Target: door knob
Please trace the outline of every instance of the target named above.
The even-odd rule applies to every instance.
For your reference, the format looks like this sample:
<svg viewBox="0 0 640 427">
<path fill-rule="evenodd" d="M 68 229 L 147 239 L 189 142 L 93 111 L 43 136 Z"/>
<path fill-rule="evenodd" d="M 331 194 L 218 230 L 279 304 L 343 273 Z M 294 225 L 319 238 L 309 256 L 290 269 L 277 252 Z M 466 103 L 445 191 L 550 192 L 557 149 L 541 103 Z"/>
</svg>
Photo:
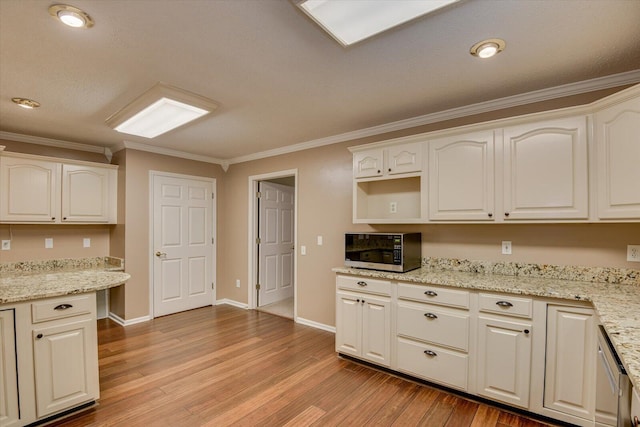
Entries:
<svg viewBox="0 0 640 427">
<path fill-rule="evenodd" d="M 166 253 L 158 251 L 154 254 L 158 257 L 166 256 Z"/>
</svg>

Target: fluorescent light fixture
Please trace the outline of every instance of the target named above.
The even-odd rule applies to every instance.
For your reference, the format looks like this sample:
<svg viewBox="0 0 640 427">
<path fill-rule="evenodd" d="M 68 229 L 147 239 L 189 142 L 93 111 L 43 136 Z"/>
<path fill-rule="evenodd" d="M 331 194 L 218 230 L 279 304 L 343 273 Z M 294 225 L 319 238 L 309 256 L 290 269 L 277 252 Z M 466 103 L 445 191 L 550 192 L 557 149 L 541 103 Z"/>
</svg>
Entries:
<svg viewBox="0 0 640 427">
<path fill-rule="evenodd" d="M 106 123 L 118 132 L 149 138 L 153 138 L 179 127 L 210 113 L 215 110 L 219 105 L 209 99 L 163 83 L 159 83 L 107 119 Z"/>
<path fill-rule="evenodd" d="M 460 0 L 303 0 L 296 5 L 309 16 L 335 39 L 344 46 L 348 46 L 434 11 Z"/>
</svg>

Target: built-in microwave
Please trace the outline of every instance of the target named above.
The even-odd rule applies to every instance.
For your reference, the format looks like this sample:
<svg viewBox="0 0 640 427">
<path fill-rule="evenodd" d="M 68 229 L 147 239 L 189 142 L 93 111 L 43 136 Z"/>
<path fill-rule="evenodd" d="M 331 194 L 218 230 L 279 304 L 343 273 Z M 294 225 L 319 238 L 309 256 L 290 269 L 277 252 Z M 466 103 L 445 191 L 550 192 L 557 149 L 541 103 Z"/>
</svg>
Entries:
<svg viewBox="0 0 640 427">
<path fill-rule="evenodd" d="M 351 267 L 397 272 L 406 272 L 421 267 L 421 233 L 345 233 L 345 265 Z"/>
</svg>

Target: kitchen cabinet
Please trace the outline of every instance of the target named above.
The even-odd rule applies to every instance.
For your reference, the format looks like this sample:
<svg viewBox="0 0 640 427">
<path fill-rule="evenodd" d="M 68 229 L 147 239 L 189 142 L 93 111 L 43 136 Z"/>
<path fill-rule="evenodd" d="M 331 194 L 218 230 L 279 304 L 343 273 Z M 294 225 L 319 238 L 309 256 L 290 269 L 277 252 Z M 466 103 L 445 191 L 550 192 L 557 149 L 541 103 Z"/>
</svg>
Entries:
<svg viewBox="0 0 640 427">
<path fill-rule="evenodd" d="M 597 347 L 596 338 L 596 323 L 594 311 L 589 308 L 549 304 L 547 308 L 547 329 L 544 407 L 563 413 L 588 420 L 593 421 L 595 414 L 595 392 Z"/>
<path fill-rule="evenodd" d="M 503 180 L 504 220 L 586 220 L 589 216 L 588 189 L 588 170 L 586 116 L 543 121 L 503 128 Z"/>
<path fill-rule="evenodd" d="M 640 96 L 613 105 L 599 111 L 595 115 L 595 134 L 597 150 L 597 210 L 599 219 L 640 219 L 640 145 Z"/>
<path fill-rule="evenodd" d="M 364 359 L 383 366 L 391 366 L 391 300 L 389 296 L 383 296 L 390 287 L 390 282 L 371 279 L 358 279 L 338 276 L 337 282 L 338 290 L 336 294 L 336 352 Z M 370 292 L 380 292 L 382 295 L 375 295 Z M 357 292 L 353 289 L 364 289 L 364 291 Z"/>
<path fill-rule="evenodd" d="M 494 131 L 490 130 L 440 138 L 429 141 L 428 148 L 428 194 L 429 220 L 433 221 L 444 220 L 457 220 L 490 221 L 494 219 L 495 204 L 494 193 Z"/>
<path fill-rule="evenodd" d="M 7 427 L 18 424 L 19 418 L 18 391 L 16 356 L 14 315 L 15 311 L 11 309 L 0 310 L 0 377 L 2 380 L 0 383 L 0 425 Z"/>
<path fill-rule="evenodd" d="M 637 387 L 633 387 L 632 391 L 631 416 L 632 423 L 631 427 L 640 427 L 640 391 Z"/>
<path fill-rule="evenodd" d="M 9 223 L 115 223 L 117 203 L 117 166 L 79 162 L 66 161 L 62 163 L 52 158 L 3 152 L 0 158 L 0 222 Z"/>
<path fill-rule="evenodd" d="M 478 320 L 478 342 L 477 371 L 478 375 L 477 388 L 479 395 L 525 409 L 529 407 L 532 344 L 531 339 L 532 323 L 519 320 L 510 319 L 506 317 L 500 318 L 480 316 Z"/>
<path fill-rule="evenodd" d="M 387 148 L 377 148 L 360 151 L 355 151 L 353 156 L 354 178 L 361 178 L 380 177 L 386 175 L 395 175 L 409 173 L 422 172 L 422 142 L 411 142 L 392 145 Z"/>
</svg>

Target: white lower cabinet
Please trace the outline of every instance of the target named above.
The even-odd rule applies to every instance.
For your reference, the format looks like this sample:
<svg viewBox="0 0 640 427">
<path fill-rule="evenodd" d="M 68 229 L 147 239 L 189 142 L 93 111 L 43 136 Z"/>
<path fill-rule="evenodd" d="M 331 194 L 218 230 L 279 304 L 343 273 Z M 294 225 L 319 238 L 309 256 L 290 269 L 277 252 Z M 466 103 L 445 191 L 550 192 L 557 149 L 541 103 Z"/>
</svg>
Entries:
<svg viewBox="0 0 640 427">
<path fill-rule="evenodd" d="M 631 415 L 630 413 L 632 423 L 630 427 L 640 427 L 640 390 L 635 387 L 632 390 L 632 396 Z"/>
<path fill-rule="evenodd" d="M 478 377 L 477 391 L 479 395 L 503 402 L 518 407 L 527 409 L 529 405 L 532 342 L 531 341 L 531 323 L 504 319 L 498 319 L 480 316 L 478 320 L 478 363 L 477 367 Z"/>
<path fill-rule="evenodd" d="M 596 338 L 596 323 L 594 311 L 588 308 L 549 304 L 547 308 L 547 327 L 544 407 L 550 409 L 587 420 L 593 420 L 595 416 L 595 394 L 597 343 Z"/>
<path fill-rule="evenodd" d="M 18 393 L 16 356 L 14 319 L 14 309 L 8 310 L 0 310 L 0 377 L 2 380 L 0 383 L 0 425 L 6 427 L 17 425 L 19 418 Z"/>
<path fill-rule="evenodd" d="M 369 294 L 340 291 L 337 294 L 336 325 L 336 351 L 345 354 L 360 358 L 385 366 L 390 366 L 391 360 L 391 305 L 390 298 L 375 296 Z"/>
</svg>

